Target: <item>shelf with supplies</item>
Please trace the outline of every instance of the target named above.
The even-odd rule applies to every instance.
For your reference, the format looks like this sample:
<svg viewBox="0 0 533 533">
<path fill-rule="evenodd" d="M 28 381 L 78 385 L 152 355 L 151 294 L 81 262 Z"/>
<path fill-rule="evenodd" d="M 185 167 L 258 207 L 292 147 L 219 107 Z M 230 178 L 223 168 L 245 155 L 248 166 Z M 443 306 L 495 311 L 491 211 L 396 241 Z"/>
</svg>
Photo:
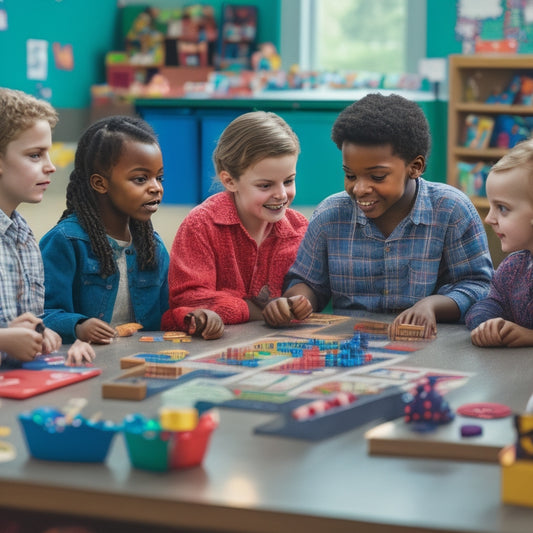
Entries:
<svg viewBox="0 0 533 533">
<path fill-rule="evenodd" d="M 472 55 L 450 55 L 449 60 L 448 146 L 447 153 L 447 182 L 467 192 L 483 219 L 487 215 L 489 206 L 485 191 L 485 181 L 491 166 L 513 146 L 531 136 L 533 129 L 533 54 L 476 54 Z M 501 251 L 500 242 L 491 229 L 486 228 L 493 260 L 496 266 L 505 255 Z"/>
</svg>

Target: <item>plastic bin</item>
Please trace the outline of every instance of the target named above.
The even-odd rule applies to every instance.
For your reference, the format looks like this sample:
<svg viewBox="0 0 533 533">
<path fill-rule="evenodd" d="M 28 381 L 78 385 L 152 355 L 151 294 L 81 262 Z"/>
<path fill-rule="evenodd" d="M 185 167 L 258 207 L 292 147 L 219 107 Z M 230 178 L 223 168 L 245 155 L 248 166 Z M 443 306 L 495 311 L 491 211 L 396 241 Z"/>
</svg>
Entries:
<svg viewBox="0 0 533 533">
<path fill-rule="evenodd" d="M 139 107 L 138 112 L 153 128 L 158 136 L 163 155 L 164 173 L 164 187 L 163 204 L 175 204 L 196 205 L 200 199 L 200 177 L 199 126 L 198 118 L 188 109 L 154 108 Z"/>
</svg>

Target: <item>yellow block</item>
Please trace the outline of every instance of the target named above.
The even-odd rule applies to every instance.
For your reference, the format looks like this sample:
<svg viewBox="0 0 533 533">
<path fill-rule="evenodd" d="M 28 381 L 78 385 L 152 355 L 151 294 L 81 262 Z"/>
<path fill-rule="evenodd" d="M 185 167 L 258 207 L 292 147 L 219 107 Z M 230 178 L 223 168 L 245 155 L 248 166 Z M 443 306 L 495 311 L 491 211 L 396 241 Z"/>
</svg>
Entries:
<svg viewBox="0 0 533 533">
<path fill-rule="evenodd" d="M 159 421 L 162 429 L 168 431 L 190 431 L 196 428 L 198 421 L 198 412 L 196 408 L 178 407 L 164 407 L 159 410 Z"/>
<path fill-rule="evenodd" d="M 501 495 L 503 503 L 524 506 L 533 507 L 533 460 L 516 459 L 515 454 L 515 447 L 512 445 L 503 448 L 499 455 L 502 473 L 501 482 Z"/>
</svg>

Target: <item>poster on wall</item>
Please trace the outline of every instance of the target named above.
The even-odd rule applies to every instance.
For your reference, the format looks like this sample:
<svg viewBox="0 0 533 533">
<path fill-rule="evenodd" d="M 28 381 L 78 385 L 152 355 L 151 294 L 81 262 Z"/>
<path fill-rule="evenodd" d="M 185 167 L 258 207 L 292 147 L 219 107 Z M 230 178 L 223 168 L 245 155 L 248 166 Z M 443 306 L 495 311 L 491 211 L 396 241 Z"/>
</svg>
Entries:
<svg viewBox="0 0 533 533">
<path fill-rule="evenodd" d="M 27 78 L 30 80 L 39 80 L 43 81 L 47 79 L 48 73 L 48 41 L 44 40 L 28 39 L 27 42 Z"/>
<path fill-rule="evenodd" d="M 58 42 L 54 42 L 52 46 L 55 64 L 56 68 L 59 70 L 65 70 L 69 71 L 73 70 L 74 66 L 73 49 L 71 44 L 62 45 Z"/>
<path fill-rule="evenodd" d="M 0 9 L 0 31 L 6 31 L 8 28 L 7 11 L 4 9 Z"/>
<path fill-rule="evenodd" d="M 485 0 L 481 3 L 477 0 L 457 0 L 457 12 L 455 32 L 457 40 L 461 41 L 464 54 L 493 52 L 500 53 L 533 53 L 533 0 Z"/>
</svg>

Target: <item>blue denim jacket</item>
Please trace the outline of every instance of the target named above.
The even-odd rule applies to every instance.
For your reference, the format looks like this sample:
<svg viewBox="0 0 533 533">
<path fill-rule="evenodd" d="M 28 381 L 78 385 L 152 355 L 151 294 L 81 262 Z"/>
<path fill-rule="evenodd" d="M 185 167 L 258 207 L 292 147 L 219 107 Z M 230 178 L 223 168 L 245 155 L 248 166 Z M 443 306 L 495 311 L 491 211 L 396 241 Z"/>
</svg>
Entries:
<svg viewBox="0 0 533 533">
<path fill-rule="evenodd" d="M 71 215 L 60 222 L 41 239 L 40 246 L 43 259 L 45 276 L 45 311 L 43 319 L 46 326 L 60 334 L 66 344 L 75 341 L 75 326 L 79 320 L 94 317 L 110 323 L 120 280 L 118 271 L 105 279 L 99 274 L 100 264 L 92 250 L 88 234 L 80 225 L 75 215 Z M 128 280 L 135 321 L 143 325 L 146 331 L 160 331 L 161 316 L 168 308 L 168 270 L 169 258 L 168 253 L 159 235 L 155 234 L 156 242 L 157 269 L 150 271 L 139 271 L 136 250 L 132 244 L 126 250 L 126 259 L 128 271 Z"/>
</svg>

